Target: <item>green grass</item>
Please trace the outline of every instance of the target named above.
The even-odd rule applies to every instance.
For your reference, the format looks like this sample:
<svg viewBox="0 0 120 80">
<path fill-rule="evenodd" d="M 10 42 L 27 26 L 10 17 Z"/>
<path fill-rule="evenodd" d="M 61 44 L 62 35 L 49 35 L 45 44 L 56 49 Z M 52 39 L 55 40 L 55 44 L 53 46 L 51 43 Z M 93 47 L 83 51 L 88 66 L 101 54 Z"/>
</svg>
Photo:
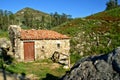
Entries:
<svg viewBox="0 0 120 80">
<path fill-rule="evenodd" d="M 6 31 L 0 30 L 0 38 L 7 37 L 8 39 L 8 32 Z"/>
<path fill-rule="evenodd" d="M 70 55 L 71 64 L 73 64 L 77 62 L 78 60 L 82 58 L 83 57 L 78 54 L 74 54 L 76 53 Z"/>
<path fill-rule="evenodd" d="M 8 66 L 6 70 L 12 73 L 21 73 L 25 72 L 26 74 L 26 65 L 28 65 L 28 62 L 25 66 L 25 63 L 21 63 L 23 62 L 20 63 L 12 64 Z"/>
<path fill-rule="evenodd" d="M 63 66 L 52 62 L 52 61 L 48 59 L 49 60 L 45 59 L 47 60 L 44 60 L 32 62 L 22 63 L 24 62 L 15 63 L 11 65 L 7 66 L 6 70 L 10 72 L 19 74 L 23 73 L 27 75 L 28 74 L 33 74 L 39 78 L 40 80 L 44 78 L 46 79 L 47 78 L 51 78 L 49 77 L 55 78 L 59 78 L 63 75 L 64 75 L 67 70 L 63 69 Z M 52 75 L 48 77 L 47 75 Z"/>
</svg>

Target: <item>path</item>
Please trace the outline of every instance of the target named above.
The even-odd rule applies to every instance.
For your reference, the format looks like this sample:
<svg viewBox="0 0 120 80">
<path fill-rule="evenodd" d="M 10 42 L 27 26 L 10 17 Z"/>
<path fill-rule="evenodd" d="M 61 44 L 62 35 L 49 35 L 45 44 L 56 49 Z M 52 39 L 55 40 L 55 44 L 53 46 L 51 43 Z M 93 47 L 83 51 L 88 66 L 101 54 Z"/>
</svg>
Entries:
<svg viewBox="0 0 120 80">
<path fill-rule="evenodd" d="M 5 71 L 5 73 L 1 68 L 0 70 L 0 80 L 30 80 L 30 79 L 25 77 L 25 76 L 17 74 L 13 74 L 9 72 Z"/>
<path fill-rule="evenodd" d="M 2 68 L 1 70 L 0 68 L 0 80 L 12 80 L 16 80 L 16 75 L 14 74 L 12 74 L 8 72 L 3 72 Z M 6 75 L 6 79 L 5 78 Z"/>
</svg>

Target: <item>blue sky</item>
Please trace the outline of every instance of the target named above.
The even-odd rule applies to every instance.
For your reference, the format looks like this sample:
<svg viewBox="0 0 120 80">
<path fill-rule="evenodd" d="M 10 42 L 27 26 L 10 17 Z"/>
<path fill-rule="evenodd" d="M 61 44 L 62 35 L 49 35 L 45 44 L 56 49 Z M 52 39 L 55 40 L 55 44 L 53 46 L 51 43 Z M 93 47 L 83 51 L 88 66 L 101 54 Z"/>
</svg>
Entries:
<svg viewBox="0 0 120 80">
<path fill-rule="evenodd" d="M 80 17 L 84 17 L 95 13 L 100 12 L 104 10 L 105 10 L 106 6 L 106 2 L 110 0 L 0 0 L 0 9 L 11 11 L 14 13 L 23 8 L 28 7 L 38 10 L 43 11 L 41 12 L 51 13 L 58 12 L 60 14 L 65 13 L 71 15 L 73 15 L 71 16 L 75 18 Z M 120 0 L 118 0 L 119 5 L 120 4 Z"/>
</svg>

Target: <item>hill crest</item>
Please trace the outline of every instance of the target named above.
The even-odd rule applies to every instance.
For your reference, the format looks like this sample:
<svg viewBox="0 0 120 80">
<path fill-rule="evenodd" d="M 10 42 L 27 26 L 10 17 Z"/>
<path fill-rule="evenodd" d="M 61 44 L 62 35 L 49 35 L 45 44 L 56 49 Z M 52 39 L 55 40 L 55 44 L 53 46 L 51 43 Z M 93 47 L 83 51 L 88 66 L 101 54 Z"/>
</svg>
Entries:
<svg viewBox="0 0 120 80">
<path fill-rule="evenodd" d="M 31 14 L 43 15 L 48 15 L 50 14 L 37 10 L 34 9 L 29 7 L 26 7 L 20 10 L 15 13 L 16 15 L 20 15 L 27 11 L 28 12 L 33 13 Z"/>
</svg>

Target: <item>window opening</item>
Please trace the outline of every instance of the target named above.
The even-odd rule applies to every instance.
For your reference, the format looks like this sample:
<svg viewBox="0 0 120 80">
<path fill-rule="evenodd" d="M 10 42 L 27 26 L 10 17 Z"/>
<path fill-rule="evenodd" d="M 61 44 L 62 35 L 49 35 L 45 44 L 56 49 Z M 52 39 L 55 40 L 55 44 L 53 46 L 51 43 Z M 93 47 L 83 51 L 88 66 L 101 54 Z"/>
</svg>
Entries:
<svg viewBox="0 0 120 80">
<path fill-rule="evenodd" d="M 42 49 L 44 49 L 44 46 L 42 46 Z"/>
<path fill-rule="evenodd" d="M 60 48 L 60 44 L 58 42 L 57 47 L 58 48 Z"/>
</svg>

